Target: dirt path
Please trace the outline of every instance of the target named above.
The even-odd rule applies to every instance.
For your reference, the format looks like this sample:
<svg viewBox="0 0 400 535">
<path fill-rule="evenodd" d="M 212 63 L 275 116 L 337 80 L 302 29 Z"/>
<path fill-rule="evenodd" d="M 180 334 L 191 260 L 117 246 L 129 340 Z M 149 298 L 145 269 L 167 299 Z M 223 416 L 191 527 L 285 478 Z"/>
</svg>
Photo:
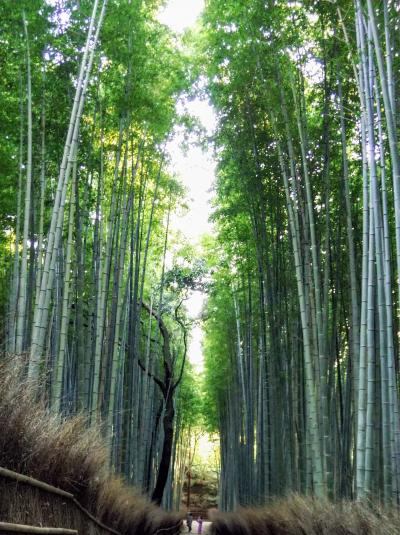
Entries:
<svg viewBox="0 0 400 535">
<path fill-rule="evenodd" d="M 209 530 L 211 523 L 212 522 L 204 521 L 202 527 L 202 534 L 206 534 L 210 533 Z M 191 533 L 194 535 L 198 534 L 198 525 L 197 521 L 193 520 L 192 529 Z M 188 533 L 188 529 L 186 525 L 186 522 L 184 522 L 184 526 L 182 532 L 183 533 Z"/>
</svg>

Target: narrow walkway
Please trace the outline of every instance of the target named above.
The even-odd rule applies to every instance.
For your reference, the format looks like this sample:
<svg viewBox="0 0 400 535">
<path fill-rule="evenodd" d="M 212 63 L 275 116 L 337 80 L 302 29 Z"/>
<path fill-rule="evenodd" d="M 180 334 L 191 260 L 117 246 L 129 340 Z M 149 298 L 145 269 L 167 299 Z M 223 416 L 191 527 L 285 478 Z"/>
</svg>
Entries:
<svg viewBox="0 0 400 535">
<path fill-rule="evenodd" d="M 207 521 L 203 521 L 202 530 L 201 534 L 206 534 L 210 533 L 210 530 L 211 522 Z M 192 529 L 191 534 L 196 535 L 198 532 L 198 525 L 197 521 L 193 520 Z M 183 533 L 188 533 L 188 529 L 186 525 L 186 523 L 184 520 L 184 526 L 182 532 Z"/>
</svg>

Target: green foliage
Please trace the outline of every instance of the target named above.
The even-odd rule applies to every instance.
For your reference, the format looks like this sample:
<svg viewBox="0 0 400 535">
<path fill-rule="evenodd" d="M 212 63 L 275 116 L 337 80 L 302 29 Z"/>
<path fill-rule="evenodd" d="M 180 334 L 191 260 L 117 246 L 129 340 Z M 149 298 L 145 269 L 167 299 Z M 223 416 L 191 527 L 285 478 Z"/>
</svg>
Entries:
<svg viewBox="0 0 400 535">
<path fill-rule="evenodd" d="M 206 283 L 204 280 L 207 274 L 207 268 L 203 259 L 194 259 L 190 265 L 181 265 L 175 264 L 165 275 L 165 285 L 167 289 L 172 289 L 179 293 L 187 293 L 189 291 L 204 291 L 206 287 Z"/>
<path fill-rule="evenodd" d="M 204 416 L 202 392 L 201 390 L 202 382 L 201 377 L 195 374 L 192 366 L 189 361 L 185 367 L 182 382 L 180 384 L 176 402 L 181 426 L 182 429 L 189 429 L 203 426 L 203 420 Z"/>
</svg>

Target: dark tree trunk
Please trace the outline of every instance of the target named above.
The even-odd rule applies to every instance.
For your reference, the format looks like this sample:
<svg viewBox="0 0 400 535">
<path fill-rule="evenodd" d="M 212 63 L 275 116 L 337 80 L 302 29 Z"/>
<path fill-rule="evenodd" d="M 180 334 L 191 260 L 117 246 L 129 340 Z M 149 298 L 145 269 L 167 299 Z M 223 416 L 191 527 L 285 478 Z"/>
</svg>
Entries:
<svg viewBox="0 0 400 535">
<path fill-rule="evenodd" d="M 163 495 L 169 472 L 171 462 L 173 442 L 174 426 L 174 413 L 175 415 L 172 393 L 167 391 L 165 402 L 165 412 L 163 420 L 164 439 L 162 453 L 155 487 L 152 496 L 152 501 L 161 506 Z"/>
</svg>

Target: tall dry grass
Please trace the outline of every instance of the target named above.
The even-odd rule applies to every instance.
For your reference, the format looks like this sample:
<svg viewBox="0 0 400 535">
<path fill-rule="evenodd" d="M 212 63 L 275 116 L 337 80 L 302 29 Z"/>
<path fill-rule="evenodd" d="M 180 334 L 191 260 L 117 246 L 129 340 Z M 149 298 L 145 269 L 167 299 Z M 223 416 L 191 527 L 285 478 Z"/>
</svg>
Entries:
<svg viewBox="0 0 400 535">
<path fill-rule="evenodd" d="M 118 478 L 109 474 L 106 449 L 102 441 L 99 430 L 86 427 L 83 417 L 62 419 L 58 416 L 50 414 L 44 403 L 36 398 L 37 385 L 32 384 L 24 378 L 24 365 L 20 359 L 9 358 L 0 360 L 0 466 L 38 479 L 74 494 L 78 501 L 104 523 L 125 534 L 151 534 L 162 528 L 176 524 L 179 519 L 177 515 L 167 514 L 152 504 L 138 492 L 127 486 Z"/>
<path fill-rule="evenodd" d="M 213 523 L 210 532 L 215 535 L 400 535 L 400 519 L 398 511 L 386 512 L 373 509 L 354 502 L 345 502 L 334 504 L 326 501 L 296 496 L 287 499 L 278 501 L 270 506 L 257 509 L 243 509 L 233 513 L 214 513 L 210 519 Z"/>
</svg>

